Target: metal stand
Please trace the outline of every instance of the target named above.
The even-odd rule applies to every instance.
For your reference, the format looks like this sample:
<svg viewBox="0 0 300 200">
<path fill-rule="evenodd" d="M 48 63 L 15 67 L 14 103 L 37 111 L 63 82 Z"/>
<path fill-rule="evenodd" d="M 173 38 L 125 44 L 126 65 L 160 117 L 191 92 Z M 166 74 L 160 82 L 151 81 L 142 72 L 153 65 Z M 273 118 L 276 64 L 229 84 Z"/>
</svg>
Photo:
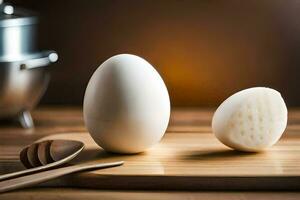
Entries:
<svg viewBox="0 0 300 200">
<path fill-rule="evenodd" d="M 34 128 L 34 125 L 32 117 L 29 111 L 26 110 L 26 111 L 21 112 L 19 116 L 19 120 L 21 124 L 22 127 L 25 128 Z"/>
</svg>

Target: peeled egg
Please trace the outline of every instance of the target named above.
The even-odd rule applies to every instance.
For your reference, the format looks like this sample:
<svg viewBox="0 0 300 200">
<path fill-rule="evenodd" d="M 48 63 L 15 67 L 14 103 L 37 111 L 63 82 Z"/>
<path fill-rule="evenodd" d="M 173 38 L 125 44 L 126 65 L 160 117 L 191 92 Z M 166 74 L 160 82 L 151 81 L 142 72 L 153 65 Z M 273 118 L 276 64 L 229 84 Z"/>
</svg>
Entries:
<svg viewBox="0 0 300 200">
<path fill-rule="evenodd" d="M 99 66 L 90 79 L 85 92 L 83 110 L 85 124 L 90 134 L 96 143 L 104 149 L 111 152 L 122 153 L 138 153 L 144 151 L 161 140 L 167 128 L 170 116 L 170 102 L 168 92 L 163 80 L 155 69 L 147 61 L 140 57 L 128 54 L 121 54 L 111 57 Z"/>
<path fill-rule="evenodd" d="M 281 137 L 287 125 L 287 108 L 283 99 L 280 93 L 273 89 L 262 87 L 256 87 L 247 89 L 246 89 L 234 94 L 225 100 L 218 108 L 214 114 L 212 121 L 212 128 L 215 135 L 222 143 L 236 150 L 254 152 L 261 151 L 275 144 Z"/>
</svg>

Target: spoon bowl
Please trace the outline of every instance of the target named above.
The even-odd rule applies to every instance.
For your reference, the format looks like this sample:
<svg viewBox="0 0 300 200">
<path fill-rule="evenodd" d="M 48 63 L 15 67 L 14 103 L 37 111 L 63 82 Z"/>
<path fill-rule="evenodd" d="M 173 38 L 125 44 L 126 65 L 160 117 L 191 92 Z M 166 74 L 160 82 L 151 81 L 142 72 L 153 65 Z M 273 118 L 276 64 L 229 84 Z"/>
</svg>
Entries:
<svg viewBox="0 0 300 200">
<path fill-rule="evenodd" d="M 22 163 L 27 169 L 22 171 L 12 173 L 0 176 L 0 181 L 10 178 L 16 177 L 27 174 L 52 168 L 57 167 L 64 164 L 68 162 L 78 155 L 84 148 L 84 143 L 79 141 L 69 140 L 46 140 L 40 142 L 34 143 L 24 148 L 20 153 L 20 159 Z"/>
<path fill-rule="evenodd" d="M 34 143 L 24 148 L 20 153 L 20 159 L 22 163 L 26 168 L 30 168 L 42 166 L 49 165 L 49 164 L 57 166 L 65 163 L 69 161 L 79 154 L 83 150 L 84 146 L 83 142 L 71 140 L 45 140 L 45 141 Z"/>
</svg>

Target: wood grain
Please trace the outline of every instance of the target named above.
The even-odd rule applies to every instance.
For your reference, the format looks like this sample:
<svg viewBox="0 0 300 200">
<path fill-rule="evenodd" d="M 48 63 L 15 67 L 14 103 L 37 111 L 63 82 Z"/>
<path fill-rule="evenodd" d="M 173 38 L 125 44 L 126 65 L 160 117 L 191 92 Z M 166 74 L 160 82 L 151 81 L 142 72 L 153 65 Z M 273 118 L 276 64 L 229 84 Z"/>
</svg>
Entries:
<svg viewBox="0 0 300 200">
<path fill-rule="evenodd" d="M 123 160 L 127 163 L 122 167 L 91 172 L 73 176 L 65 179 L 63 185 L 71 185 L 73 186 L 112 189 L 177 189 L 186 190 L 209 189 L 227 190 L 231 189 L 240 190 L 263 189 L 287 189 L 291 190 L 300 189 L 300 135 L 287 135 L 280 140 L 276 145 L 265 152 L 261 153 L 244 153 L 232 150 L 223 145 L 210 133 L 170 133 L 166 134 L 161 143 L 143 153 L 134 155 L 123 155 L 107 153 L 95 144 L 86 132 L 81 133 L 71 133 L 59 134 L 46 137 L 45 139 L 65 139 L 70 138 L 85 142 L 86 148 L 72 163 L 93 162 L 111 162 L 119 160 Z"/>
<path fill-rule="evenodd" d="M 98 190 L 66 188 L 40 188 L 38 189 L 29 189 L 16 192 L 8 193 L 1 195 L 1 200 L 21 199 L 36 200 L 59 200 L 63 199 L 70 200 L 110 200 L 114 199 L 123 200 L 179 200 L 194 200 L 198 199 L 211 200 L 264 200 L 268 199 L 277 200 L 299 200 L 300 196 L 300 193 L 292 192 L 278 192 L 274 191 L 270 192 L 223 192 L 200 191 L 196 192 L 178 191 L 120 191 Z"/>
<path fill-rule="evenodd" d="M 22 147 L 42 137 L 55 138 L 68 138 L 84 140 L 88 147 L 74 163 L 91 163 L 99 161 L 115 161 L 121 158 L 127 162 L 123 167 L 70 176 L 48 183 L 43 186 L 80 186 L 105 189 L 157 189 L 162 190 L 173 189 L 198 190 L 196 189 L 218 190 L 231 189 L 250 190 L 273 189 L 284 189 L 295 190 L 300 189 L 300 116 L 300 109 L 292 109 L 289 113 L 289 124 L 285 134 L 278 144 L 266 152 L 257 154 L 247 154 L 231 150 L 220 143 L 211 135 L 210 122 L 214 109 L 173 109 L 170 123 L 166 134 L 161 143 L 145 153 L 131 156 L 123 156 L 115 154 L 109 154 L 100 149 L 91 139 L 87 133 L 83 123 L 81 108 L 55 107 L 51 108 L 42 108 L 35 111 L 33 115 L 36 122 L 36 130 L 25 130 L 14 124 L 2 123 L 0 129 L 0 174 L 19 170 L 23 168 L 18 160 L 18 153 Z"/>
</svg>

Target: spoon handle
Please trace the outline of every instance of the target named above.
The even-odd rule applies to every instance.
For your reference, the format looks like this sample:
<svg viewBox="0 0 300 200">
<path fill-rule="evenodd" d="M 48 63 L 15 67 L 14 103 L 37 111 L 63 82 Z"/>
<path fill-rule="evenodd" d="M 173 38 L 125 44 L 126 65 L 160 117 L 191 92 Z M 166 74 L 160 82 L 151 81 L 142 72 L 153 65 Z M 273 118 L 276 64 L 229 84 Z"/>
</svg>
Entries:
<svg viewBox="0 0 300 200">
<path fill-rule="evenodd" d="M 96 169 L 100 169 L 118 166 L 122 165 L 125 161 L 118 161 L 120 162 L 104 163 L 89 165 L 77 165 L 66 167 L 50 170 L 37 173 L 12 179 L 6 180 L 0 182 L 0 193 L 31 186 L 50 180 L 56 178 L 69 174 L 77 172 L 91 170 Z"/>
<path fill-rule="evenodd" d="M 34 172 L 38 172 L 51 169 L 51 167 L 39 166 L 40 167 L 36 167 L 32 168 L 19 171 L 6 174 L 0 176 L 0 182 L 4 180 L 18 177 L 34 173 Z"/>
</svg>

